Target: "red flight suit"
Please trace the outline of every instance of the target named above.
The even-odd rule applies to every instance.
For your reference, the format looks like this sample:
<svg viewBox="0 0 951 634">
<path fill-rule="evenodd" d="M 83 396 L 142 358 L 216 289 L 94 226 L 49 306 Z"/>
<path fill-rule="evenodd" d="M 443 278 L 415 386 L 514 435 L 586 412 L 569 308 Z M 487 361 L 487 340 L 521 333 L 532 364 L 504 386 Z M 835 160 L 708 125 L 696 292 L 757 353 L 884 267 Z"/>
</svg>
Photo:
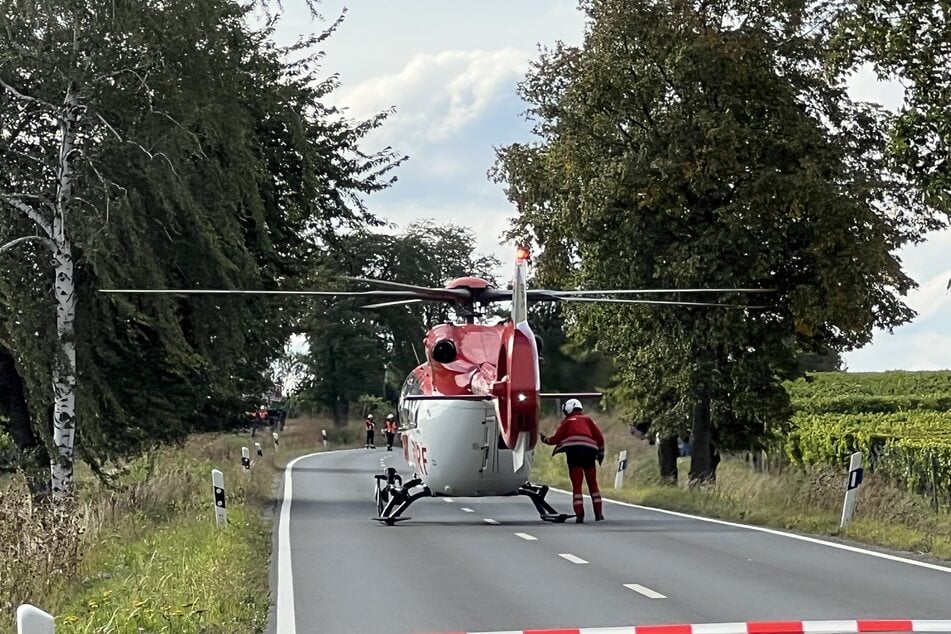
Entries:
<svg viewBox="0 0 951 634">
<path fill-rule="evenodd" d="M 554 454 L 565 452 L 568 464 L 573 496 L 573 506 L 578 522 L 583 521 L 584 513 L 582 485 L 586 479 L 593 505 L 596 521 L 603 520 L 602 501 L 597 480 L 597 469 L 594 461 L 603 462 L 605 443 L 601 430 L 591 418 L 576 410 L 564 419 L 551 437 L 542 436 L 541 440 L 546 444 L 555 445 Z"/>
</svg>

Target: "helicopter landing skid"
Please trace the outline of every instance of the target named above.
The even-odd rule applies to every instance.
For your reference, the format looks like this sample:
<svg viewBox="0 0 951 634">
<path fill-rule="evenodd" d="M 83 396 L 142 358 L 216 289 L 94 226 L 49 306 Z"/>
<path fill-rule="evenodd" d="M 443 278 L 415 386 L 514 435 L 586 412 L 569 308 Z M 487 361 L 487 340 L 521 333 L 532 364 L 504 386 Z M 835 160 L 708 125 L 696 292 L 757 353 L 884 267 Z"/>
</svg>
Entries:
<svg viewBox="0 0 951 634">
<path fill-rule="evenodd" d="M 408 517 L 402 517 L 402 513 L 406 511 L 412 503 L 423 497 L 431 497 L 432 493 L 429 487 L 422 486 L 422 481 L 417 477 L 404 484 L 401 477 L 397 474 L 395 468 L 389 467 L 384 474 L 375 475 L 376 485 L 375 495 L 378 515 L 372 519 L 388 526 L 392 526 L 398 522 L 412 519 Z M 415 492 L 411 491 L 417 487 L 422 487 Z"/>
<path fill-rule="evenodd" d="M 576 516 L 571 514 L 558 513 L 551 505 L 546 502 L 545 498 L 549 490 L 548 485 L 534 485 L 530 483 L 526 483 L 519 488 L 515 495 L 525 496 L 530 498 L 539 514 L 541 520 L 554 523 L 564 523 L 566 520 Z"/>
</svg>

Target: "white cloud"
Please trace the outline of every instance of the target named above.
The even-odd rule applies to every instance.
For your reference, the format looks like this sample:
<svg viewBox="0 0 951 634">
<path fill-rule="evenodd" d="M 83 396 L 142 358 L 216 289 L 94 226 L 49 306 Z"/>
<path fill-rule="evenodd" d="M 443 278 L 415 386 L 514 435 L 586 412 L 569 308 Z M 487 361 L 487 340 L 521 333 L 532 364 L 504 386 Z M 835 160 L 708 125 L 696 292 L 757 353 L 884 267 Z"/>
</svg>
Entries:
<svg viewBox="0 0 951 634">
<path fill-rule="evenodd" d="M 951 228 L 929 234 L 925 243 L 903 247 L 898 253 L 906 273 L 920 284 L 946 271 L 951 261 L 948 256 L 951 252 Z"/>
<path fill-rule="evenodd" d="M 872 344 L 860 350 L 845 355 L 845 361 L 849 371 L 883 371 L 899 369 L 910 370 L 934 370 L 951 369 L 951 335 L 932 331 L 918 332 L 911 334 L 906 334 L 897 329 L 896 334 L 877 333 Z"/>
<path fill-rule="evenodd" d="M 321 0 L 319 9 L 327 19 L 333 19 L 347 6 L 347 15 L 340 29 L 324 45 L 327 54 L 324 65 L 328 72 L 339 72 L 345 86 L 350 86 L 371 76 L 392 73 L 404 67 L 413 56 L 422 53 L 432 54 L 447 50 L 494 50 L 510 47 L 533 52 L 539 42 L 549 45 L 560 39 L 574 44 L 581 41 L 584 19 L 577 7 L 577 0 L 480 0 L 476 2 L 448 2 L 444 0 L 414 0 L 410 2 L 394 2 L 390 0 L 360 0 L 354 3 L 343 0 Z M 311 21 L 302 0 L 285 0 L 285 14 L 278 26 L 278 38 L 289 42 L 299 33 L 308 33 L 322 29 L 326 25 Z"/>
<path fill-rule="evenodd" d="M 915 321 L 924 321 L 940 313 L 951 316 L 951 293 L 947 288 L 951 275 L 951 268 L 949 268 L 920 285 L 918 289 L 909 293 L 907 300 L 908 305 L 914 309 L 919 314 Z"/>
<path fill-rule="evenodd" d="M 514 93 L 516 83 L 524 76 L 530 55 L 515 48 L 505 48 L 497 50 L 448 50 L 433 54 L 417 54 L 397 73 L 381 75 L 366 79 L 348 88 L 343 88 L 333 95 L 334 103 L 355 117 L 366 117 L 395 105 L 397 112 L 383 127 L 378 135 L 402 151 L 411 151 L 425 142 L 438 142 L 452 137 L 505 97 Z"/>
</svg>

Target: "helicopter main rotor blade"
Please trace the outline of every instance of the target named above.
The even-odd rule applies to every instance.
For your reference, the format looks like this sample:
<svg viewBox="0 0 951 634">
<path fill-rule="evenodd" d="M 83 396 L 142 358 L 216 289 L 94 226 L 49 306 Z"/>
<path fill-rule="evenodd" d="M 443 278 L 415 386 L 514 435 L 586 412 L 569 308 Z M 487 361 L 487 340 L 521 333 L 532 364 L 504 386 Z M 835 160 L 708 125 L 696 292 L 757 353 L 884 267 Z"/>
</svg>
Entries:
<svg viewBox="0 0 951 634">
<path fill-rule="evenodd" d="M 471 299 L 472 295 L 469 290 L 461 288 L 455 289 L 426 287 L 370 278 L 345 276 L 340 276 L 340 279 L 368 284 L 368 285 L 397 290 L 410 291 L 417 293 L 416 297 L 450 301 L 457 300 L 466 300 Z"/>
<path fill-rule="evenodd" d="M 621 295 L 654 294 L 697 293 L 766 293 L 775 292 L 775 289 L 729 288 L 682 288 L 680 289 L 625 289 L 607 290 L 603 289 L 593 290 L 573 290 L 563 291 L 559 290 L 539 289 L 529 290 L 528 294 L 574 296 L 597 295 Z"/>
<path fill-rule="evenodd" d="M 752 309 L 764 309 L 770 307 L 759 305 L 747 305 L 706 302 L 690 302 L 658 300 L 638 300 L 607 298 L 598 298 L 576 297 L 571 296 L 556 299 L 555 301 L 595 303 L 634 304 L 660 305 L 683 306 L 716 307 Z"/>
<path fill-rule="evenodd" d="M 389 291 L 385 290 L 367 291 L 317 291 L 295 290 L 251 290 L 229 289 L 99 289 L 99 293 L 110 294 L 138 294 L 161 295 L 228 295 L 251 296 L 279 296 L 360 297 L 386 299 L 419 299 L 419 294 L 411 291 Z"/>
<path fill-rule="evenodd" d="M 373 309 L 378 308 L 412 304 L 416 303 L 420 303 L 426 300 L 422 299 L 405 299 L 407 300 L 402 300 L 379 303 L 371 304 L 362 306 L 359 308 L 366 309 Z"/>
</svg>

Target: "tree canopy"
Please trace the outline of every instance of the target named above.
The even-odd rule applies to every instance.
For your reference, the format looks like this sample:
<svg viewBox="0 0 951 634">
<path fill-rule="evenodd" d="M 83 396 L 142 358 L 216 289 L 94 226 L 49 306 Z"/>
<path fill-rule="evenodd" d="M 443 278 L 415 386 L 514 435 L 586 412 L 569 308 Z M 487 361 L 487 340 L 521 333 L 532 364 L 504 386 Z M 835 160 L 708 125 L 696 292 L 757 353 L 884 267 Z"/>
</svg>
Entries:
<svg viewBox="0 0 951 634">
<path fill-rule="evenodd" d="M 122 454 L 158 440 L 179 438 L 190 430 L 217 426 L 242 411 L 242 395 L 259 393 L 268 364 L 281 353 L 301 306 L 258 300 L 102 296 L 99 288 L 278 288 L 292 283 L 348 234 L 379 222 L 365 206 L 363 197 L 392 183 L 389 171 L 402 160 L 389 148 L 373 155 L 360 151 L 362 137 L 383 123 L 385 114 L 353 122 L 326 103 L 337 79 L 321 77 L 319 45 L 336 25 L 287 49 L 273 44 L 271 26 L 255 27 L 249 17 L 250 7 L 225 0 L 118 3 L 96 0 L 78 2 L 1 0 L 0 43 L 0 243 L 9 246 L 0 256 L 0 346 L 11 353 L 25 384 L 34 426 L 41 436 L 49 438 L 50 377 L 58 355 L 48 256 L 31 238 L 36 224 L 20 203 L 29 203 L 41 212 L 62 202 L 62 238 L 71 244 L 74 264 L 77 430 L 82 453 L 92 461 Z M 71 106 L 73 149 L 63 156 L 63 103 Z M 68 189 L 63 189 L 63 166 L 72 171 Z"/>
<path fill-rule="evenodd" d="M 850 73 L 863 64 L 870 64 L 880 79 L 897 80 L 904 94 L 896 118 L 891 122 L 888 150 L 894 169 L 916 184 L 927 202 L 951 216 L 951 73 L 951 6 L 946 2 L 919 2 L 912 0 L 853 0 L 834 4 L 827 29 L 830 33 L 829 63 L 835 72 Z"/>
<path fill-rule="evenodd" d="M 823 72 L 827 37 L 815 24 L 822 19 L 808 2 L 775 2 L 587 0 L 581 4 L 590 18 L 582 47 L 559 45 L 543 51 L 520 86 L 538 141 L 501 148 L 495 174 L 519 212 L 511 235 L 535 241 L 545 250 L 539 261 L 547 278 L 588 288 L 760 288 L 772 291 L 747 298 L 724 293 L 706 299 L 767 306 L 763 309 L 624 306 L 586 306 L 570 311 L 574 334 L 594 342 L 617 361 L 621 385 L 631 391 L 631 416 L 653 420 L 666 433 L 692 433 L 694 442 L 692 476 L 699 481 L 712 476 L 710 440 L 722 447 L 744 446 L 788 421 L 789 401 L 780 381 L 798 373 L 797 354 L 846 350 L 869 342 L 874 327 L 890 329 L 913 316 L 899 296 L 913 286 L 892 252 L 929 225 L 932 212 L 917 190 L 907 188 L 886 159 L 888 114 L 875 106 L 851 101 L 843 84 Z"/>
</svg>

